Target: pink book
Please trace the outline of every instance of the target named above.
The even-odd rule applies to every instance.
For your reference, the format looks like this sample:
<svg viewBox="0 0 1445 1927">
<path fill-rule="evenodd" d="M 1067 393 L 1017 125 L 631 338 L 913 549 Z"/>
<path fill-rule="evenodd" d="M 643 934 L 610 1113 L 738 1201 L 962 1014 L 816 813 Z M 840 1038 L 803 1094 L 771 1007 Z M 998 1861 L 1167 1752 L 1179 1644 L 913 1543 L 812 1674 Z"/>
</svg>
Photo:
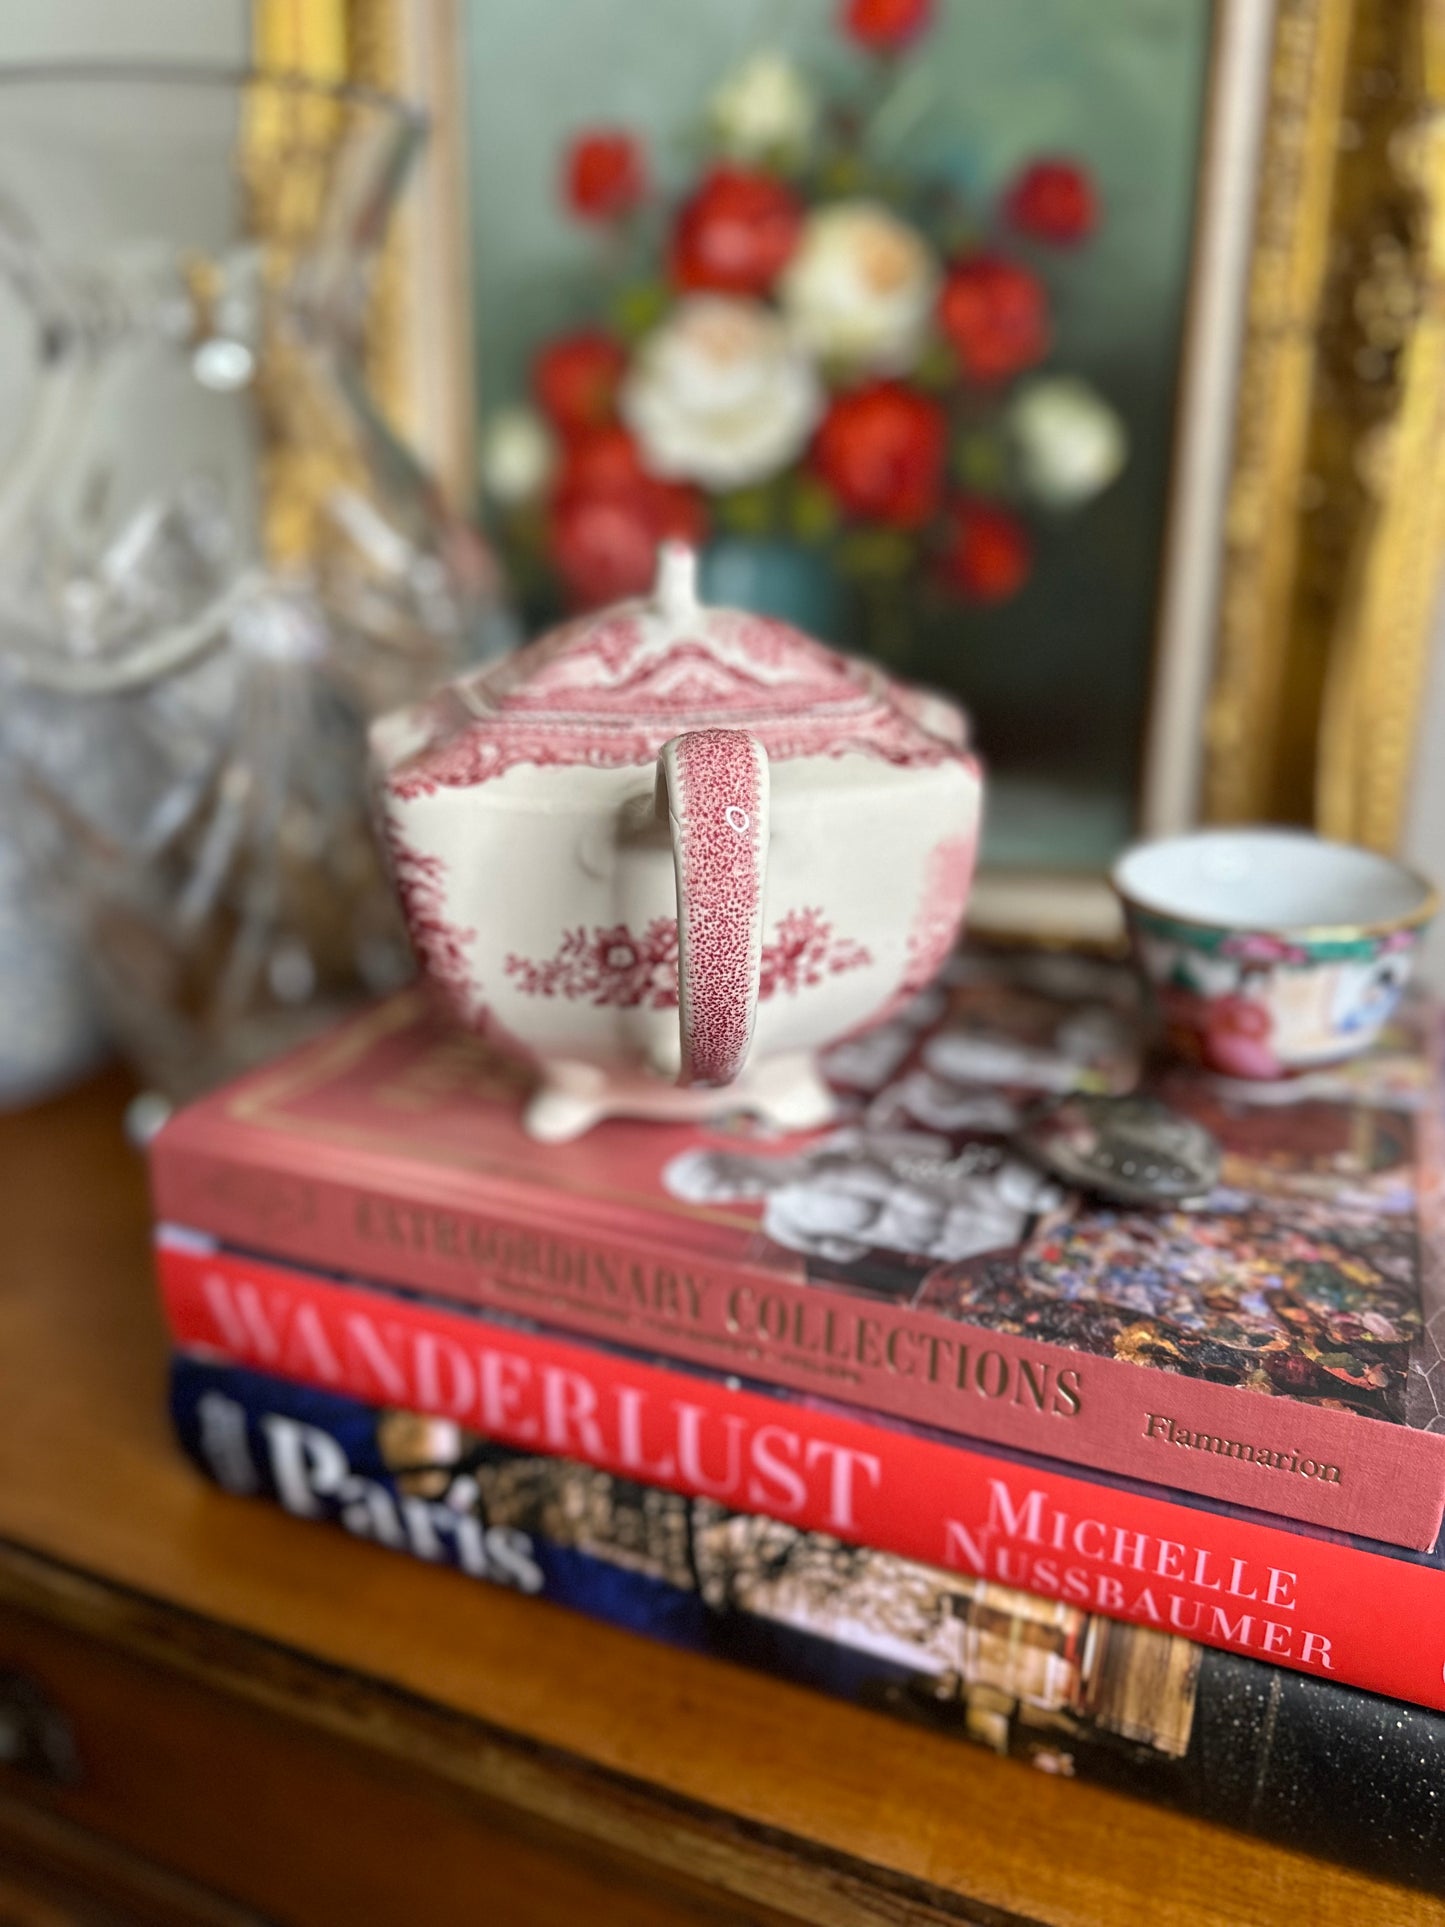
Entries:
<svg viewBox="0 0 1445 1927">
<path fill-rule="evenodd" d="M 302 1050 L 179 1112 L 152 1146 L 156 1215 L 236 1247 L 437 1296 L 1053 1458 L 1416 1549 L 1434 1544 L 1445 1505 L 1445 1416 L 1440 1413 L 1442 1133 L 1436 1016 L 1422 1001 L 1410 1005 L 1370 1057 L 1286 1086 L 1247 1086 L 1176 1070 L 1158 1086 L 1171 1103 L 1211 1127 L 1225 1148 L 1221 1184 L 1200 1206 L 1152 1213 L 1100 1208 L 1053 1183 L 1012 1148 L 1009 1134 L 1024 1109 L 1050 1090 L 1132 1088 L 1141 1062 L 1129 976 L 1110 965 L 1067 957 L 968 958 L 892 1023 L 834 1050 L 826 1067 L 840 1098 L 836 1123 L 804 1137 L 764 1137 L 743 1118 L 707 1127 L 611 1122 L 568 1146 L 537 1145 L 520 1129 L 527 1074 L 436 1019 L 421 991 L 406 991 Z"/>
</svg>

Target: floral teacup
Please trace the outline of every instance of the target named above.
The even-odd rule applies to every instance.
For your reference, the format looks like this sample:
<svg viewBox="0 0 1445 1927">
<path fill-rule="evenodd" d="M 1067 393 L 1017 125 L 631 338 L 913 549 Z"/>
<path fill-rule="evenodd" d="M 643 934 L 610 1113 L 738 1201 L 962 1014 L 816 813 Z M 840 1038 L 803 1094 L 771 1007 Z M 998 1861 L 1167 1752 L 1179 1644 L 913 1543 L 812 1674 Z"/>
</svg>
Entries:
<svg viewBox="0 0 1445 1927">
<path fill-rule="evenodd" d="M 1385 856 L 1284 828 L 1216 829 L 1135 846 L 1120 859 L 1112 872 L 1140 967 L 1155 996 L 1169 1045 L 1177 1052 L 1230 1077 L 1271 1080 L 1339 1061 L 1372 1044 L 1395 1007 L 1439 898 L 1431 883 Z"/>
</svg>

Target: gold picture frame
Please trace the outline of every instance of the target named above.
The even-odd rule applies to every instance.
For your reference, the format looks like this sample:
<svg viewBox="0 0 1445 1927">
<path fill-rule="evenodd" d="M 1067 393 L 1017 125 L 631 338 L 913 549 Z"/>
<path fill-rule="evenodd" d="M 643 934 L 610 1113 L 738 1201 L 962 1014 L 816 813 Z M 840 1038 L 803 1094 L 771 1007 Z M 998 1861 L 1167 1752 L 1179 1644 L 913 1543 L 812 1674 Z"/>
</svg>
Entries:
<svg viewBox="0 0 1445 1927">
<path fill-rule="evenodd" d="M 1430 643 L 1445 513 L 1445 481 L 1439 453 L 1445 420 L 1445 321 L 1439 301 L 1445 230 L 1445 9 L 1439 0 L 1278 0 L 1223 551 L 1217 644 L 1206 726 L 1202 811 L 1209 820 L 1304 820 L 1333 835 L 1391 850 L 1401 834 Z"/>
<path fill-rule="evenodd" d="M 1177 441 L 1139 811 L 1142 832 L 1157 835 L 1204 821 L 1287 820 L 1389 850 L 1401 834 L 1428 655 L 1445 512 L 1445 347 L 1445 0 L 1214 0 L 1211 78 L 1182 373 Z M 469 493 L 473 428 L 462 121 L 454 0 L 254 0 L 254 41 L 258 62 L 374 84 L 421 100 L 433 119 L 432 152 L 389 255 L 372 361 L 384 401 L 457 498 Z M 1109 934 L 1112 902 L 1097 878 L 983 875 L 970 916 L 975 925 L 1050 939 Z"/>
</svg>

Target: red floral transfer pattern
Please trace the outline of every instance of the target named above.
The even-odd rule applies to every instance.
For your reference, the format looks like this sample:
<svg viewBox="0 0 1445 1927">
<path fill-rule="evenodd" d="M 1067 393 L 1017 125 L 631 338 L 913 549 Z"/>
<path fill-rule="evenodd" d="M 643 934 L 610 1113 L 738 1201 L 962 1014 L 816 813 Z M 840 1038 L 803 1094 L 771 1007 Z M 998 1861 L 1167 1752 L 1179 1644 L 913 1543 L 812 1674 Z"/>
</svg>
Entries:
<svg viewBox="0 0 1445 1927">
<path fill-rule="evenodd" d="M 871 965 L 873 958 L 867 947 L 851 938 L 835 938 L 831 926 L 815 908 L 788 911 L 780 920 L 774 939 L 762 947 L 759 998 L 766 999 L 783 990 L 793 993 L 802 988 L 819 985 L 827 978 Z"/>
<path fill-rule="evenodd" d="M 536 961 L 513 955 L 506 960 L 506 972 L 524 994 L 622 1008 L 668 1009 L 677 1007 L 677 924 L 671 917 L 658 917 L 636 936 L 625 925 L 569 930 L 553 957 Z M 760 1000 L 820 984 L 827 978 L 868 966 L 874 960 L 866 947 L 853 939 L 837 937 L 819 909 L 807 908 L 786 912 L 761 952 Z"/>
<path fill-rule="evenodd" d="M 911 996 L 930 982 L 944 964 L 958 937 L 972 877 L 975 845 L 971 837 L 946 838 L 933 848 L 927 862 L 923 892 L 908 939 L 903 995 Z"/>
<path fill-rule="evenodd" d="M 391 866 L 412 943 L 425 972 L 460 1016 L 474 1022 L 481 1018 L 467 952 L 476 939 L 476 931 L 453 924 L 443 912 L 446 867 L 440 856 L 419 854 L 394 837 L 390 839 Z"/>
<path fill-rule="evenodd" d="M 624 925 L 567 931 L 554 957 L 537 961 L 511 954 L 506 961 L 506 971 L 524 994 L 626 1008 L 664 1009 L 677 1007 L 678 930 L 674 918 L 658 917 L 636 936 Z"/>
<path fill-rule="evenodd" d="M 400 800 L 488 782 L 517 766 L 621 768 L 648 764 L 669 739 L 694 728 L 744 727 L 758 737 L 772 760 L 861 753 L 907 768 L 966 758 L 960 716 L 925 718 L 914 696 L 879 671 L 838 655 L 788 625 L 736 611 L 700 611 L 697 634 L 681 637 L 636 606 L 602 617 L 575 621 L 446 691 L 415 715 L 428 740 L 391 770 L 387 786 Z"/>
</svg>

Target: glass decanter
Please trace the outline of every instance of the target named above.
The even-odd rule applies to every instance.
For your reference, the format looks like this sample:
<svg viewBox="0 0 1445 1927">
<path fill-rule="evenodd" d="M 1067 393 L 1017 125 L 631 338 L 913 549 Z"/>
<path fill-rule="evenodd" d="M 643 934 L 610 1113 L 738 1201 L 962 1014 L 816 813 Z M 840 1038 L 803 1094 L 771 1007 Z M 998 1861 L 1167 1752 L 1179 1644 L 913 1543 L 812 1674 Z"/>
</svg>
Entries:
<svg viewBox="0 0 1445 1927">
<path fill-rule="evenodd" d="M 278 78 L 173 70 L 36 68 L 0 72 L 0 662 L 7 691 L 0 749 L 49 820 L 49 877 L 85 937 L 115 1035 L 148 1080 L 182 1095 L 279 1048 L 356 997 L 402 980 L 410 959 L 371 828 L 364 742 L 368 723 L 483 651 L 498 621 L 487 555 L 383 424 L 363 381 L 374 266 L 393 200 L 423 131 L 415 113 L 387 98 Z"/>
</svg>

